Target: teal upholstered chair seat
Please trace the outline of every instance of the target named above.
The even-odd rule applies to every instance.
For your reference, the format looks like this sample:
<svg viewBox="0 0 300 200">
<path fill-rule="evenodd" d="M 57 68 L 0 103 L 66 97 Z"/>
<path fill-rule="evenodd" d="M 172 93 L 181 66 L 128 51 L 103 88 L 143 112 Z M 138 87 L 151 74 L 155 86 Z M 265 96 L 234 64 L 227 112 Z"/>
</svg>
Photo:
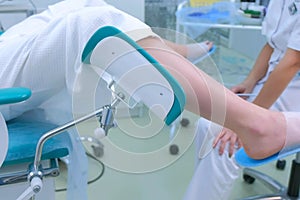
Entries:
<svg viewBox="0 0 300 200">
<path fill-rule="evenodd" d="M 57 126 L 49 123 L 22 121 L 15 119 L 7 122 L 8 131 L 9 135 L 9 142 L 8 151 L 3 165 L 19 164 L 26 162 L 32 162 L 34 159 L 36 148 L 38 141 L 43 134 L 53 129 Z M 54 158 L 60 158 L 68 155 L 69 151 L 67 146 L 70 146 L 70 139 L 67 132 L 55 136 L 48 140 L 43 147 L 42 160 Z"/>
</svg>

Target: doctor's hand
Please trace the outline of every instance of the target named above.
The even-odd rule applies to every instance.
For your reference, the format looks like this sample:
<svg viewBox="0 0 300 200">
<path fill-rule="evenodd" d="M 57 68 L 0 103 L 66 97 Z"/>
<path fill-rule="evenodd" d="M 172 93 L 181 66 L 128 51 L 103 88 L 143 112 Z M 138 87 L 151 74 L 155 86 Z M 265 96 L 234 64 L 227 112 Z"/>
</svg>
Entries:
<svg viewBox="0 0 300 200">
<path fill-rule="evenodd" d="M 237 94 L 247 94 L 245 93 L 249 94 L 252 93 L 253 89 L 255 84 L 251 83 L 243 82 L 239 84 L 232 87 L 231 90 L 233 92 Z M 241 98 L 246 99 L 250 96 L 241 96 Z"/>
<path fill-rule="evenodd" d="M 219 148 L 219 153 L 221 156 L 224 152 L 227 145 L 228 142 L 228 149 L 229 157 L 231 157 L 235 151 L 236 150 L 242 147 L 242 143 L 241 141 L 235 133 L 229 129 L 225 128 L 223 128 L 223 129 L 213 143 L 213 148 L 215 148 L 216 147 L 218 143 L 220 143 Z"/>
</svg>

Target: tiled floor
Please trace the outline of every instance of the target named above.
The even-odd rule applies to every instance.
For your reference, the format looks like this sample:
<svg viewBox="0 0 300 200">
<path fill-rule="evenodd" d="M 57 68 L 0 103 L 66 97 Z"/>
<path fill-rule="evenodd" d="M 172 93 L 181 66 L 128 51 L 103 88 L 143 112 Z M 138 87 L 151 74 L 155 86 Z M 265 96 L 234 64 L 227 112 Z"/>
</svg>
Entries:
<svg viewBox="0 0 300 200">
<path fill-rule="evenodd" d="M 151 160 L 153 162 L 157 162 L 157 160 L 170 160 L 170 158 L 176 158 L 176 161 L 167 165 L 162 166 L 162 168 L 151 172 L 135 173 L 129 173 L 121 171 L 122 163 L 129 161 L 121 157 L 118 157 L 119 166 L 105 167 L 104 175 L 96 182 L 89 184 L 88 189 L 88 200 L 95 200 L 103 199 L 108 200 L 116 200 L 120 199 L 129 200 L 151 200 L 155 199 L 164 200 L 181 200 L 192 176 L 194 168 L 193 169 L 194 159 L 194 143 L 185 151 L 180 150 L 178 155 L 172 155 L 167 151 L 162 151 L 159 158 Z M 250 185 L 244 182 L 242 178 L 239 178 L 235 183 L 230 199 L 231 200 L 239 199 L 246 196 L 260 194 L 265 194 L 271 192 L 267 188 L 257 181 L 254 184 Z M 275 163 L 273 163 L 258 168 L 259 170 L 270 174 L 282 183 L 287 183 L 289 168 L 289 161 L 285 171 L 276 170 Z M 181 129 L 181 134 L 185 136 L 190 140 L 193 136 L 194 126 L 197 117 L 187 112 L 183 115 L 190 120 L 191 124 L 187 127 Z M 92 180 L 101 172 L 102 168 L 99 164 L 89 158 L 89 179 Z M 67 178 L 63 167 L 62 174 L 57 178 L 56 185 L 57 188 L 61 188 L 65 187 Z M 56 195 L 57 200 L 62 200 L 67 198 L 65 192 L 57 192 Z M 131 143 L 130 148 L 136 144 L 129 139 L 123 138 L 124 142 L 124 148 Z M 177 144 L 180 148 L 187 141 L 182 138 Z M 160 137 L 165 138 L 170 133 L 163 131 L 159 134 L 166 134 Z M 83 126 L 87 126 L 86 130 L 91 131 L 88 123 Z M 132 166 L 138 164 L 133 162 Z M 107 154 L 106 147 L 104 154 Z M 114 134 L 113 130 L 110 134 Z M 112 142 L 114 139 L 112 135 Z M 168 146 L 168 143 L 164 144 Z"/>
<path fill-rule="evenodd" d="M 123 118 L 118 120 L 122 130 L 117 129 L 113 129 L 109 135 L 109 141 L 121 148 L 126 152 L 130 154 L 139 153 L 143 154 L 148 152 L 151 156 L 154 152 L 159 151 L 158 155 L 153 157 L 149 156 L 147 160 L 139 161 L 138 159 L 130 163 L 126 156 L 115 155 L 110 149 L 111 147 L 104 140 L 104 155 L 101 159 L 107 164 L 104 174 L 99 180 L 93 183 L 88 185 L 88 195 L 90 200 L 151 200 L 155 199 L 160 200 L 181 200 L 188 184 L 192 176 L 194 167 L 194 143 L 191 143 L 194 136 L 194 125 L 198 117 L 188 112 L 184 112 L 183 117 L 189 119 L 190 124 L 186 127 L 179 127 L 175 140 L 170 134 L 170 127 L 163 127 L 153 135 L 153 128 L 137 129 L 144 138 L 139 138 L 125 130 L 132 128 L 130 124 L 134 124 L 143 127 L 145 123 L 149 123 L 149 118 L 145 122 L 138 118 L 131 119 Z M 249 69 L 244 66 L 251 66 L 253 62 L 242 55 L 236 55 L 236 53 L 219 46 L 217 51 L 212 58 L 217 64 L 212 66 L 212 60 L 209 58 L 198 64 L 199 67 L 220 81 L 229 86 L 242 80 Z M 257 181 L 251 185 L 247 184 L 241 178 L 236 181 L 231 195 L 230 200 L 239 199 L 246 196 L 256 194 L 264 194 L 270 192 L 269 190 Z M 289 164 L 284 171 L 277 170 L 273 162 L 258 169 L 275 177 L 281 182 L 286 183 L 288 178 L 289 168 Z M 101 166 L 92 160 L 89 160 L 89 175 L 90 179 L 95 178 L 101 170 Z M 57 180 L 57 188 L 65 187 L 67 177 L 63 169 L 62 174 Z M 179 155 L 171 155 L 169 152 L 170 140 L 179 146 Z M 88 123 L 84 123 L 81 128 L 87 133 L 93 132 L 93 127 Z M 66 192 L 56 192 L 57 200 L 61 200 L 66 199 Z M 133 173 L 135 169 L 140 173 Z M 111 157 L 115 157 L 113 161 L 110 160 Z M 136 167 L 142 163 L 137 169 Z M 198 200 L 202 200 L 200 196 Z"/>
</svg>

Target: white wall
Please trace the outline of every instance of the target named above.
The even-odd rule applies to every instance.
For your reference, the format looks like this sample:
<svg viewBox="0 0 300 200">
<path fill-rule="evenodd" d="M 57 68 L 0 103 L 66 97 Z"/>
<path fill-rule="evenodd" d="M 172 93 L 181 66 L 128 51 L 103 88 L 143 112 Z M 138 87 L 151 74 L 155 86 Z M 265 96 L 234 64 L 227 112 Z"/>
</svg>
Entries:
<svg viewBox="0 0 300 200">
<path fill-rule="evenodd" d="M 231 30 L 230 35 L 229 43 L 229 47 L 236 50 L 241 53 L 242 53 L 252 59 L 255 60 L 260 52 L 260 51 L 266 42 L 265 36 L 261 35 L 261 30 L 251 30 L 247 29 L 243 30 L 241 29 L 237 29 L 235 30 Z"/>
<path fill-rule="evenodd" d="M 143 21 L 144 21 L 145 16 L 144 18 L 145 5 L 144 0 L 107 0 L 107 3 L 109 3 L 113 5 L 119 9 L 124 11 L 138 18 Z M 6 14 L 0 13 L 0 20 L 4 28 L 7 29 L 13 25 L 21 21 L 25 18 L 26 18 L 26 14 L 24 13 L 14 13 Z M 61 1 L 59 0 L 32 0 L 32 1 L 35 5 L 38 11 L 39 12 L 47 8 L 47 6 L 55 3 Z M 7 4 L 12 5 L 27 5 L 30 7 L 29 1 L 27 0 L 12 0 L 7 3 Z M 1 11 L 1 7 L 0 5 L 0 9 Z"/>
<path fill-rule="evenodd" d="M 104 0 L 108 3 L 113 5 L 119 9 L 124 11 L 144 21 L 144 7 L 145 5 L 144 0 Z M 33 0 L 33 1 L 39 9 L 40 8 L 46 8 L 47 6 L 47 5 L 59 2 L 59 0 Z M 25 1 L 23 0 L 13 0 L 16 1 Z"/>
<path fill-rule="evenodd" d="M 111 4 L 118 8 L 119 9 L 124 11 L 134 16 L 143 21 L 144 21 L 145 17 L 145 0 L 106 0 L 106 2 Z"/>
</svg>

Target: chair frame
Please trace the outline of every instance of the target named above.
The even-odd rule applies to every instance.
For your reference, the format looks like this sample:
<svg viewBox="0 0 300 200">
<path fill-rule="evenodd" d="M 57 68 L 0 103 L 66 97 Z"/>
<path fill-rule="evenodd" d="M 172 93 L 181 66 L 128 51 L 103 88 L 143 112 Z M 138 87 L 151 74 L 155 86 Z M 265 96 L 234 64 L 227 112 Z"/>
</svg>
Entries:
<svg viewBox="0 0 300 200">
<path fill-rule="evenodd" d="M 280 183 L 274 179 L 267 175 L 251 168 L 244 168 L 243 172 L 244 178 L 244 180 L 246 175 L 250 177 L 254 179 L 253 180 L 249 182 L 245 180 L 245 181 L 251 184 L 253 183 L 255 179 L 256 179 L 262 182 L 262 184 L 266 186 L 274 192 L 273 194 L 260 195 L 244 198 L 242 200 L 266 199 L 275 200 L 279 199 L 290 200 L 294 200 L 299 199 L 300 179 L 300 152 L 298 152 L 295 157 L 292 161 L 288 186 L 286 186 Z"/>
</svg>

